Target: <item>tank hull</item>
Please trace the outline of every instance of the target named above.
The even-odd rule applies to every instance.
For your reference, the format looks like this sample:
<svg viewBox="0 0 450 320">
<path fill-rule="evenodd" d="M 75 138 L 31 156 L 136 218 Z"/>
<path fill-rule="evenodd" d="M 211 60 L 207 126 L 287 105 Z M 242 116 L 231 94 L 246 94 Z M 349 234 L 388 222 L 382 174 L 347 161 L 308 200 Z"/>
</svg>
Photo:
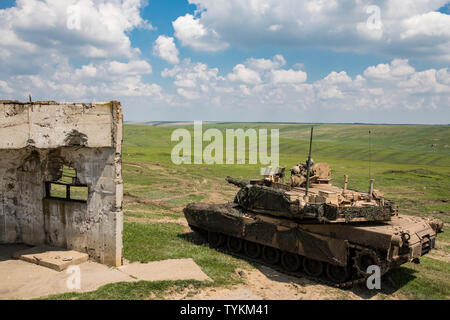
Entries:
<svg viewBox="0 0 450 320">
<path fill-rule="evenodd" d="M 219 205 L 198 203 L 188 205 L 183 211 L 190 226 L 196 229 L 255 244 L 263 248 L 271 248 L 279 251 L 281 255 L 291 254 L 301 258 L 320 262 L 326 265 L 336 266 L 344 268 L 350 273 L 356 274 L 360 277 L 366 275 L 366 267 L 367 261 L 380 266 L 383 273 L 392 268 L 407 262 L 415 261 L 434 248 L 436 233 L 426 220 L 421 218 L 401 215 L 394 217 L 389 221 L 379 222 L 371 222 L 330 224 L 302 221 L 297 221 L 248 211 L 234 203 Z"/>
</svg>

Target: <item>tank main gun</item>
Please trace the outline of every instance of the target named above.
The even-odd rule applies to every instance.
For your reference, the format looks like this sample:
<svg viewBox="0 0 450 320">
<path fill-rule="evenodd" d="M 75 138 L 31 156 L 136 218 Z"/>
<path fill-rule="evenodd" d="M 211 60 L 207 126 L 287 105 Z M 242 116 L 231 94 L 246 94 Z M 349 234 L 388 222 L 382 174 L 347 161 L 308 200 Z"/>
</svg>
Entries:
<svg viewBox="0 0 450 320">
<path fill-rule="evenodd" d="M 249 183 L 248 181 L 243 181 L 235 179 L 229 176 L 226 179 L 227 182 L 236 186 L 236 187 L 243 188 L 250 184 Z"/>
</svg>

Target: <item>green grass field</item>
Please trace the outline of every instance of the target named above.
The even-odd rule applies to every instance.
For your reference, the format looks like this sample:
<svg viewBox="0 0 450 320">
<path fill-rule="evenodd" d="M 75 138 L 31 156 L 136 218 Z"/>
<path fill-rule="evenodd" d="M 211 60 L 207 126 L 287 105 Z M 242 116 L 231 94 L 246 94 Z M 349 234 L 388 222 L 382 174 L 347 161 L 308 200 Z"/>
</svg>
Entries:
<svg viewBox="0 0 450 320">
<path fill-rule="evenodd" d="M 188 202 L 223 202 L 232 200 L 236 189 L 226 183 L 224 179 L 228 175 L 238 178 L 256 178 L 262 165 L 174 165 L 171 161 L 171 150 L 178 143 L 169 141 L 173 130 L 179 128 L 193 129 L 191 125 L 161 125 L 157 126 L 137 125 L 125 125 L 123 152 L 123 175 L 125 183 L 125 196 L 124 257 L 129 260 L 145 262 L 171 258 L 192 257 L 212 279 L 213 283 L 174 282 L 122 284 L 109 285 L 89 294 L 71 294 L 54 297 L 60 299 L 131 299 L 164 298 L 165 294 L 175 288 L 184 288 L 189 285 L 197 289 L 203 286 L 228 286 L 242 282 L 233 271 L 237 268 L 251 269 L 252 265 L 243 260 L 233 258 L 211 249 L 179 222 L 182 217 L 182 209 Z M 442 219 L 448 228 L 450 221 L 450 126 L 362 125 L 344 125 L 325 124 L 316 126 L 312 158 L 317 162 L 329 162 L 333 171 L 333 183 L 342 187 L 344 174 L 350 175 L 350 188 L 367 191 L 369 183 L 369 170 L 377 188 L 400 206 L 400 213 L 424 216 L 432 216 Z M 436 253 L 422 259 L 422 265 L 407 264 L 389 273 L 383 280 L 383 298 L 400 297 L 414 299 L 448 299 L 450 295 L 450 265 L 448 261 L 450 246 L 450 232 L 439 234 Z M 279 124 L 245 124 L 229 123 L 219 124 L 207 123 L 204 128 L 234 129 L 239 128 L 247 129 L 274 128 L 280 129 L 280 165 L 289 168 L 300 162 L 304 162 L 307 156 L 310 125 Z M 369 129 L 371 133 L 371 153 L 369 153 Z"/>
</svg>

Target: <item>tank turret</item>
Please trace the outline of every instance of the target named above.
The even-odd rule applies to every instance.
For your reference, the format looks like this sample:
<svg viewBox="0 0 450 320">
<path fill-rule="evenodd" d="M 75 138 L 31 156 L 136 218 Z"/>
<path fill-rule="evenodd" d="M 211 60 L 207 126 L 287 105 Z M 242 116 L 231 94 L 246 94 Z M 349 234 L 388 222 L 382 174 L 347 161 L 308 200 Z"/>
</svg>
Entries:
<svg viewBox="0 0 450 320">
<path fill-rule="evenodd" d="M 289 183 L 276 182 L 270 177 L 259 180 L 243 181 L 227 177 L 228 182 L 240 188 L 235 198 L 234 202 L 240 205 L 244 209 L 258 213 L 280 216 L 297 220 L 308 220 L 315 219 L 321 222 L 335 223 L 340 222 L 387 221 L 397 214 L 397 208 L 394 203 L 385 199 L 379 191 L 372 188 L 370 194 L 347 189 L 348 177 L 346 179 L 345 187 L 341 188 L 331 185 L 330 166 L 326 163 L 313 164 L 311 171 L 311 182 L 307 196 L 305 185 L 297 182 L 301 181 L 307 182 L 304 177 L 298 179 L 298 170 L 291 170 L 291 178 Z"/>
</svg>

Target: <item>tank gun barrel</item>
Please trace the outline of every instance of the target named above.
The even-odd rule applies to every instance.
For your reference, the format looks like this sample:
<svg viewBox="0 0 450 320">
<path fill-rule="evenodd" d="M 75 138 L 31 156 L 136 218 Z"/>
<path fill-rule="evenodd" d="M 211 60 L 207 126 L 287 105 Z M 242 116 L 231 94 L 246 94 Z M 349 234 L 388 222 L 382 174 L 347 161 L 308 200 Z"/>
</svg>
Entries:
<svg viewBox="0 0 450 320">
<path fill-rule="evenodd" d="M 235 179 L 229 176 L 226 179 L 227 182 L 236 186 L 240 188 L 242 188 L 246 187 L 249 183 L 248 181 L 243 181 Z"/>
</svg>

